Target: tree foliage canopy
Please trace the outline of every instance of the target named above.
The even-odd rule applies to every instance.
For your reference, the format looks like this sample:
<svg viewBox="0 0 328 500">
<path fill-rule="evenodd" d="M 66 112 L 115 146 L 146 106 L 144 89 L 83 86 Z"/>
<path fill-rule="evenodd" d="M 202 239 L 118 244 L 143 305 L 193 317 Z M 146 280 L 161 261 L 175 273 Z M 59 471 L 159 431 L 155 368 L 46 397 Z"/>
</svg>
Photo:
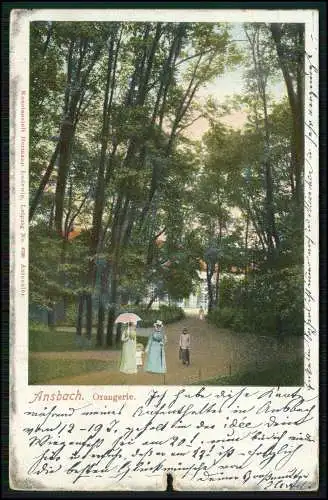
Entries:
<svg viewBox="0 0 328 500">
<path fill-rule="evenodd" d="M 30 25 L 30 293 L 32 302 L 47 305 L 51 300 L 79 300 L 77 334 L 81 333 L 81 316 L 85 308 L 87 316 L 92 315 L 92 297 L 106 298 L 97 302 L 99 343 L 103 335 L 105 314 L 108 309 L 107 341 L 110 345 L 115 310 L 128 301 L 138 303 L 147 297 L 168 295 L 173 301 L 187 297 L 198 284 L 199 260 L 206 262 L 210 308 L 219 307 L 220 278 L 234 267 L 249 282 L 256 273 L 288 268 L 302 262 L 302 238 L 303 146 L 299 130 L 294 124 L 302 117 L 304 36 L 297 26 L 254 24 L 244 25 L 246 45 L 241 48 L 233 38 L 229 24 L 144 22 L 35 22 Z M 244 68 L 245 93 L 220 108 L 211 97 L 201 101 L 200 91 L 236 66 Z M 248 117 L 242 129 L 228 128 L 221 118 L 231 110 L 231 104 Z M 208 119 L 209 129 L 201 141 L 192 140 L 187 130 L 201 117 Z M 278 80 L 286 84 L 286 97 L 275 103 L 270 97 L 270 83 Z M 158 245 L 159 235 L 165 235 L 165 241 Z M 89 337 L 91 321 L 87 320 Z"/>
</svg>

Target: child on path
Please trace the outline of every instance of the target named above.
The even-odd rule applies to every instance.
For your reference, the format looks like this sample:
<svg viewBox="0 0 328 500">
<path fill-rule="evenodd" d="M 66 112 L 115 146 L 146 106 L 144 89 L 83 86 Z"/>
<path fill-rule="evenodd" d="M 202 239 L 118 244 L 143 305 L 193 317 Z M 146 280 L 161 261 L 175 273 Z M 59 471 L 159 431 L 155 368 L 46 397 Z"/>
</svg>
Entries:
<svg viewBox="0 0 328 500">
<path fill-rule="evenodd" d="M 188 332 L 187 328 L 183 328 L 183 330 L 181 334 L 180 335 L 179 343 L 179 347 L 181 355 L 181 359 L 183 364 L 189 366 L 190 362 L 190 348 L 191 342 L 190 335 Z"/>
<path fill-rule="evenodd" d="M 136 356 L 137 366 L 138 368 L 143 366 L 144 348 L 143 344 L 139 343 L 138 343 L 136 347 Z"/>
</svg>

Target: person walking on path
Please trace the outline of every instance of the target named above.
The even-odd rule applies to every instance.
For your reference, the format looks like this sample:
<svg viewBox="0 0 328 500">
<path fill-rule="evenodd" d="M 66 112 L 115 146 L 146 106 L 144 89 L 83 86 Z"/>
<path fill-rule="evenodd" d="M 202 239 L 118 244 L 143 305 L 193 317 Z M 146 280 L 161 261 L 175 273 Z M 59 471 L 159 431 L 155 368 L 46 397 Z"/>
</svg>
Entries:
<svg viewBox="0 0 328 500">
<path fill-rule="evenodd" d="M 129 374 L 133 374 L 137 373 L 136 343 L 136 336 L 135 325 L 129 323 L 127 328 L 123 331 L 121 339 L 122 341 L 122 347 L 119 370 L 123 373 Z"/>
<path fill-rule="evenodd" d="M 204 320 L 204 311 L 203 307 L 200 307 L 199 312 L 199 318 L 200 320 Z"/>
<path fill-rule="evenodd" d="M 147 355 L 147 360 L 145 366 L 145 371 L 153 373 L 166 373 L 165 345 L 167 340 L 163 330 L 163 325 L 162 321 L 158 320 L 154 324 L 154 330 L 150 336 L 145 351 Z"/>
<path fill-rule="evenodd" d="M 190 335 L 188 332 L 187 328 L 183 328 L 183 330 L 181 334 L 180 333 L 179 346 L 181 355 L 181 359 L 183 364 L 189 366 L 190 364 L 190 350 L 191 340 Z"/>
</svg>

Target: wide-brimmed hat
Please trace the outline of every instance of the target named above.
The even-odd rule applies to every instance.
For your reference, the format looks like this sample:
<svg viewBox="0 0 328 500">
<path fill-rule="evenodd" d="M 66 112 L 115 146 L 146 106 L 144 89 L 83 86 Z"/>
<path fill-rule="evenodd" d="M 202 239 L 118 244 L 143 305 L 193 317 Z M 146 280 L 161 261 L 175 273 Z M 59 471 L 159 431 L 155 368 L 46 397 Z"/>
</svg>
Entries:
<svg viewBox="0 0 328 500">
<path fill-rule="evenodd" d="M 163 322 L 160 320 L 156 320 L 154 324 L 154 326 L 157 326 L 162 327 L 163 326 Z"/>
</svg>

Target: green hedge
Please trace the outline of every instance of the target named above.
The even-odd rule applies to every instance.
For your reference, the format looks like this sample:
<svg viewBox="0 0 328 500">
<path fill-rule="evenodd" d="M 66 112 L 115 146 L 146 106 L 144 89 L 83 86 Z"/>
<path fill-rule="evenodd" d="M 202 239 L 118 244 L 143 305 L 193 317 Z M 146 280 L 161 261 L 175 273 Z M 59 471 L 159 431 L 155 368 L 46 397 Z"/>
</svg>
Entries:
<svg viewBox="0 0 328 500">
<path fill-rule="evenodd" d="M 172 323 L 182 319 L 185 317 L 184 310 L 176 306 L 161 305 L 157 311 L 152 309 L 148 310 L 144 307 L 138 307 L 129 305 L 131 306 L 122 307 L 117 313 L 118 314 L 125 311 L 133 312 L 142 318 L 142 320 L 139 324 L 140 327 L 146 328 L 151 327 L 158 318 L 166 324 Z M 76 323 L 76 317 L 77 313 L 76 304 L 67 307 L 66 314 L 66 319 L 63 321 L 57 321 L 56 326 L 64 327 L 68 326 L 75 327 Z M 97 311 L 94 309 L 93 327 L 97 327 Z M 33 321 L 34 328 L 44 330 L 45 326 L 37 323 Z"/>
<path fill-rule="evenodd" d="M 142 318 L 142 322 L 141 320 L 137 325 L 143 328 L 147 328 L 152 327 L 156 320 L 161 320 L 165 324 L 169 324 L 184 319 L 185 315 L 184 311 L 180 307 L 174 306 L 161 305 L 157 311 L 152 309 L 148 310 L 146 308 L 138 307 L 127 307 L 126 310 L 133 312 Z"/>
<path fill-rule="evenodd" d="M 301 266 L 272 271 L 258 272 L 250 275 L 248 280 L 237 281 L 229 280 L 223 281 L 219 307 L 210 312 L 208 320 L 218 326 L 230 328 L 237 332 L 284 335 L 303 335 L 304 327 L 304 302 L 303 279 L 303 270 Z"/>
</svg>

